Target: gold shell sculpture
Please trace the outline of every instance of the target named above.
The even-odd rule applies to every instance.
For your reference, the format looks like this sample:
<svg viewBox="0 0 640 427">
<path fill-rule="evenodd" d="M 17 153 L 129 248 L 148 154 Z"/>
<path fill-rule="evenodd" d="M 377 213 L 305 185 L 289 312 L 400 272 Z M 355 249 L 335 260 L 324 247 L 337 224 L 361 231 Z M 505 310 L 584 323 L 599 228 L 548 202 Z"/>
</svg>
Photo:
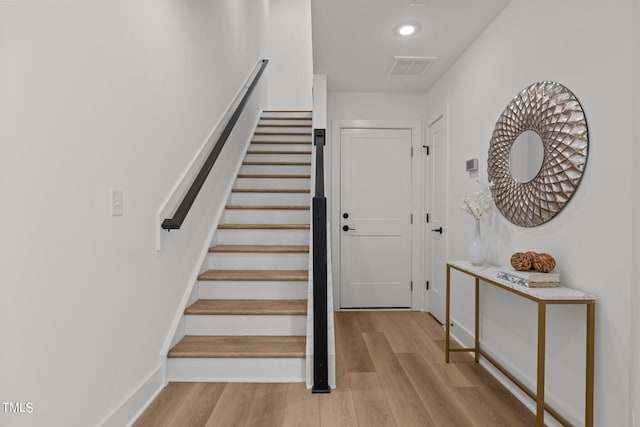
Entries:
<svg viewBox="0 0 640 427">
<path fill-rule="evenodd" d="M 529 252 L 525 253 L 521 252 L 515 252 L 511 257 L 510 262 L 512 266 L 515 270 L 522 271 L 527 271 L 531 269 L 533 261 L 533 256 Z"/>
<path fill-rule="evenodd" d="M 556 267 L 556 262 L 554 258 L 550 255 L 546 253 L 540 253 L 534 258 L 533 262 L 533 266 L 537 272 L 547 273 L 550 272 Z"/>
</svg>

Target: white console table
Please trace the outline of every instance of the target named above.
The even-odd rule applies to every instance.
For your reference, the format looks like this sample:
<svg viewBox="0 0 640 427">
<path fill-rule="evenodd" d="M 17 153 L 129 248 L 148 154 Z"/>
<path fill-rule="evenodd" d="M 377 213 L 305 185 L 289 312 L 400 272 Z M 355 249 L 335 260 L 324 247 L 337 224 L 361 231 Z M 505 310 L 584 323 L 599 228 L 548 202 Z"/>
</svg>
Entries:
<svg viewBox="0 0 640 427">
<path fill-rule="evenodd" d="M 448 261 L 446 275 L 446 324 L 445 357 L 448 364 L 451 352 L 473 352 L 477 363 L 481 355 L 529 396 L 536 401 L 536 427 L 544 427 L 544 416 L 545 410 L 564 425 L 570 425 L 559 413 L 544 403 L 545 377 L 546 306 L 550 304 L 582 304 L 586 306 L 586 360 L 585 427 L 593 427 L 594 378 L 595 302 L 595 297 L 580 291 L 561 286 L 553 288 L 529 288 L 506 281 L 497 277 L 498 267 L 485 265 L 476 267 L 467 261 Z M 536 392 L 532 391 L 510 373 L 496 361 L 481 349 L 479 335 L 480 286 L 480 280 L 488 284 L 520 296 L 538 304 L 537 373 L 537 381 Z M 450 348 L 450 303 L 451 269 L 459 271 L 475 278 L 475 344 L 473 348 Z"/>
</svg>

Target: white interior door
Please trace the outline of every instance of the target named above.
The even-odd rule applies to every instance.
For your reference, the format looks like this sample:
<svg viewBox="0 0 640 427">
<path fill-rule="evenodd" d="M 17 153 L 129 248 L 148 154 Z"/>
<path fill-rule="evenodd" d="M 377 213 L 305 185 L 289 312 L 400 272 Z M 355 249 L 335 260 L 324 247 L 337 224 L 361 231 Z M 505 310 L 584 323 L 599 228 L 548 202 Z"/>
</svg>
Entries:
<svg viewBox="0 0 640 427">
<path fill-rule="evenodd" d="M 411 307 L 411 297 L 411 129 L 341 129 L 341 245 L 341 308 L 390 307 Z"/>
<path fill-rule="evenodd" d="M 444 325 L 445 319 L 446 277 L 446 241 L 444 237 L 447 232 L 445 222 L 446 214 L 445 209 L 446 205 L 445 194 L 446 167 L 445 144 L 445 119 L 441 118 L 427 128 L 427 139 L 430 152 L 425 169 L 426 182 L 424 187 L 426 192 L 425 199 L 429 201 L 428 206 L 429 221 L 426 225 L 425 232 L 425 246 L 428 250 L 426 263 L 428 270 L 424 274 L 430 284 L 427 296 L 427 310 Z"/>
</svg>

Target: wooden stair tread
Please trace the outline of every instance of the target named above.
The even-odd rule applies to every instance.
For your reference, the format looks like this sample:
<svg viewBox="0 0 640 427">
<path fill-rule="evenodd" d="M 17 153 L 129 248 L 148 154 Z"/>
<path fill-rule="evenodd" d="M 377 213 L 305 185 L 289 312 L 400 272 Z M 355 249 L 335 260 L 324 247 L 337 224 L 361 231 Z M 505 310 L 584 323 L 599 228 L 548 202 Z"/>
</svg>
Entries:
<svg viewBox="0 0 640 427">
<path fill-rule="evenodd" d="M 251 144 L 259 144 L 272 145 L 270 144 L 276 145 L 285 144 L 306 145 L 312 145 L 311 141 L 251 141 Z"/>
<path fill-rule="evenodd" d="M 268 127 L 266 128 L 274 127 L 295 128 L 310 128 L 312 124 L 258 124 L 257 127 Z"/>
<path fill-rule="evenodd" d="M 308 281 L 308 270 L 208 270 L 198 276 L 198 280 L 215 281 Z"/>
<path fill-rule="evenodd" d="M 302 205 L 227 205 L 225 209 L 234 210 L 310 210 L 310 206 Z"/>
<path fill-rule="evenodd" d="M 168 358 L 304 358 L 306 353 L 306 338 L 302 336 L 186 336 L 168 352 Z"/>
<path fill-rule="evenodd" d="M 310 132 L 276 132 L 260 131 L 256 131 L 253 135 L 272 136 L 310 136 L 313 134 Z"/>
<path fill-rule="evenodd" d="M 241 164 L 245 165 L 268 166 L 311 166 L 311 162 L 284 162 L 286 161 L 279 162 L 257 161 L 246 161 Z"/>
<path fill-rule="evenodd" d="M 310 189 L 232 189 L 232 192 L 249 193 L 310 193 Z"/>
<path fill-rule="evenodd" d="M 258 155 L 267 154 L 277 154 L 298 155 L 312 155 L 311 151 L 298 151 L 276 150 L 249 150 L 248 149 L 247 154 L 254 154 Z"/>
<path fill-rule="evenodd" d="M 209 248 L 209 252 L 214 253 L 220 252 L 227 253 L 309 253 L 309 245 L 241 245 L 219 244 Z"/>
<path fill-rule="evenodd" d="M 313 119 L 310 117 L 291 117 L 281 116 L 279 117 L 261 117 L 260 120 L 284 120 L 282 121 L 289 120 L 301 120 L 310 121 Z"/>
<path fill-rule="evenodd" d="M 280 230 L 292 230 L 297 229 L 310 230 L 310 224 L 219 224 L 218 229 L 249 229 Z"/>
<path fill-rule="evenodd" d="M 185 310 L 185 315 L 307 315 L 307 300 L 301 300 L 216 300 L 200 299 L 196 301 Z"/>
<path fill-rule="evenodd" d="M 266 109 L 262 111 L 264 112 L 271 113 L 312 113 L 313 110 L 305 109 L 294 110 L 294 109 L 285 110 L 281 109 Z"/>
<path fill-rule="evenodd" d="M 252 179 L 257 178 L 280 179 L 309 179 L 312 177 L 307 174 L 238 174 L 237 178 L 250 178 Z"/>
</svg>

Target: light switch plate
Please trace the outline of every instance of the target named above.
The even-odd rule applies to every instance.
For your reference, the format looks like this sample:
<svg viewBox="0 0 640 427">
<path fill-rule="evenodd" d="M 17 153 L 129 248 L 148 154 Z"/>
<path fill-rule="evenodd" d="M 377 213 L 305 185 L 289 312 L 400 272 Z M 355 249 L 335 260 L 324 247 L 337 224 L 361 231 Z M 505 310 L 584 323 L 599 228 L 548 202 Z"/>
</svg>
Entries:
<svg viewBox="0 0 640 427">
<path fill-rule="evenodd" d="M 111 216 L 123 216 L 123 190 L 111 190 Z"/>
</svg>

